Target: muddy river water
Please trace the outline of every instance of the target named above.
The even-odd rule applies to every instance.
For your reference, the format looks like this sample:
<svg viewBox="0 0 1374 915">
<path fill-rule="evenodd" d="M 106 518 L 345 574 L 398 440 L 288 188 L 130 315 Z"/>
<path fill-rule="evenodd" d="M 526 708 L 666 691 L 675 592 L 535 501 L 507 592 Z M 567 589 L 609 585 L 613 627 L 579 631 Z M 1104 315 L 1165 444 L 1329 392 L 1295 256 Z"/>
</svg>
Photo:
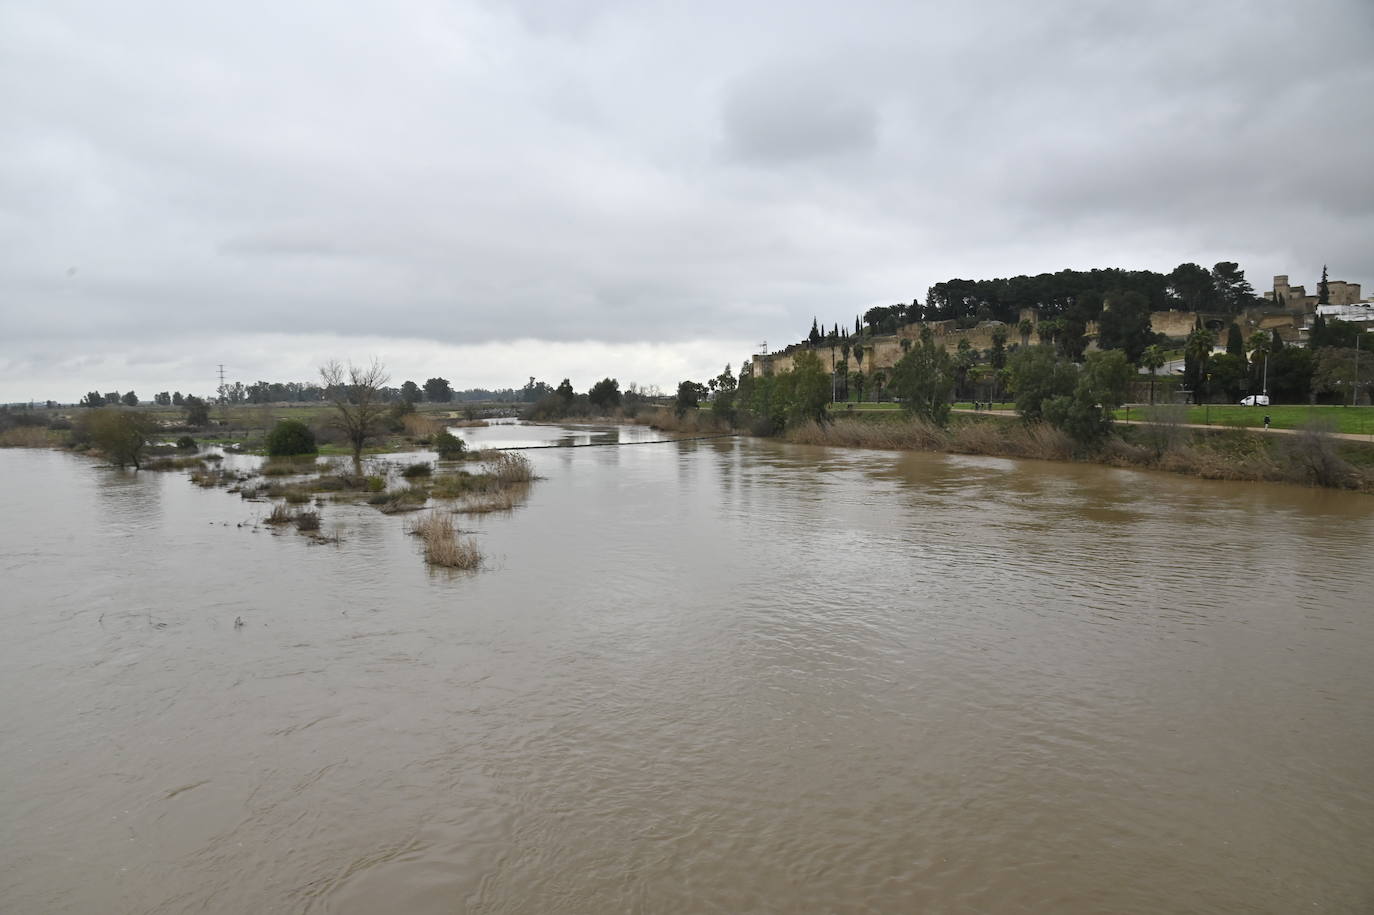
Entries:
<svg viewBox="0 0 1374 915">
<path fill-rule="evenodd" d="M 0 912 L 13 913 L 578 913 L 633 912 L 1267 913 L 1374 912 L 1374 498 L 1283 486 L 1224 483 L 1082 465 L 799 447 L 741 438 L 527 451 L 542 478 L 516 512 L 460 519 L 488 556 L 481 573 L 432 572 L 401 519 L 349 504 L 322 509 L 337 546 L 259 525 L 271 506 L 192 485 L 184 473 L 130 473 L 60 452 L 0 450 Z M 645 430 L 505 426 L 463 431 L 471 441 L 572 444 L 657 437 Z"/>
</svg>

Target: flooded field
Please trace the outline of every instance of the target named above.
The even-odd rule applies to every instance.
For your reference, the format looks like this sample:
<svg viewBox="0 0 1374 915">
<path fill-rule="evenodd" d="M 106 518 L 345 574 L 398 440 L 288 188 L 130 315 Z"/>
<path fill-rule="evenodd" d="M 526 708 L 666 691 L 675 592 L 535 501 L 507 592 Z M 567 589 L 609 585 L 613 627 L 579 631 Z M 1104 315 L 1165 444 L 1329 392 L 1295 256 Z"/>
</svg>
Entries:
<svg viewBox="0 0 1374 915">
<path fill-rule="evenodd" d="M 329 544 L 261 524 L 272 505 L 192 485 L 185 474 L 119 471 L 58 451 L 0 450 L 0 582 L 0 910 L 17 913 L 1016 912 L 1095 913 L 1371 912 L 1374 896 L 1374 499 L 1338 492 L 1224 483 L 1082 465 L 812 448 L 745 439 L 614 446 L 662 437 L 648 429 L 502 426 L 459 430 L 474 445 L 603 444 L 525 451 L 542 478 L 515 512 L 455 517 L 488 557 L 476 574 L 429 569 L 401 519 L 360 504 L 325 505 L 322 524 L 341 539 Z"/>
</svg>

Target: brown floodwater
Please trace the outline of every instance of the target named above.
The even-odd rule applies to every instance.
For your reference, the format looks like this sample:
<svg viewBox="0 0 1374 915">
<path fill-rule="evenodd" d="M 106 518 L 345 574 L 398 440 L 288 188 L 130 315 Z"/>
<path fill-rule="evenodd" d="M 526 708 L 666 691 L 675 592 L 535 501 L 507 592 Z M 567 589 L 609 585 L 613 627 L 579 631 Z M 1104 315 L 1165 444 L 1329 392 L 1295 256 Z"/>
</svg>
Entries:
<svg viewBox="0 0 1374 915">
<path fill-rule="evenodd" d="M 330 546 L 259 524 L 271 506 L 191 485 L 184 474 L 119 471 L 59 452 L 0 450 L 0 910 L 9 913 L 587 913 L 620 912 L 1354 913 L 1374 910 L 1374 517 L 1370 497 L 1276 485 L 1224 483 L 1096 466 L 789 446 L 754 439 L 528 451 L 542 479 L 515 513 L 457 519 L 482 544 L 488 567 L 477 574 L 430 571 L 402 520 L 360 505 L 323 508 Z M 648 430 L 500 426 L 462 431 L 472 441 L 569 444 L 655 438 Z"/>
</svg>

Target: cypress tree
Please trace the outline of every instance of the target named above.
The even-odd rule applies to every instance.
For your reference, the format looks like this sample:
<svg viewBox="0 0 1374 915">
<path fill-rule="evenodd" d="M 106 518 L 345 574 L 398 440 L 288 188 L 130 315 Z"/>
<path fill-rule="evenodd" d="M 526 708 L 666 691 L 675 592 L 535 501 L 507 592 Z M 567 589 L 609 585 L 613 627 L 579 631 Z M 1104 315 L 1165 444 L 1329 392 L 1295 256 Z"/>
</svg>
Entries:
<svg viewBox="0 0 1374 915">
<path fill-rule="evenodd" d="M 1318 288 L 1318 305 L 1330 305 L 1330 299 L 1327 266 L 1323 265 L 1322 276 Z"/>
<path fill-rule="evenodd" d="M 1241 330 L 1237 324 L 1233 323 L 1229 326 L 1226 347 L 1227 354 L 1238 356 L 1244 358 L 1245 354 L 1244 342 Z"/>
<path fill-rule="evenodd" d="M 1284 344 L 1280 336 L 1277 328 L 1274 328 L 1271 333 L 1271 343 L 1270 350 L 1271 354 L 1275 354 L 1279 352 L 1284 348 Z"/>
</svg>

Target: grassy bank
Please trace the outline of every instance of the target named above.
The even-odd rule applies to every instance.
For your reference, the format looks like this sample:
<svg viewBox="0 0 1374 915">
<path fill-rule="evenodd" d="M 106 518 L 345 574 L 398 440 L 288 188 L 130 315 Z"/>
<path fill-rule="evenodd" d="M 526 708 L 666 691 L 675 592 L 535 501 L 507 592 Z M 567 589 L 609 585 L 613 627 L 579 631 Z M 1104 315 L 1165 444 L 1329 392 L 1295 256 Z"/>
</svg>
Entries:
<svg viewBox="0 0 1374 915">
<path fill-rule="evenodd" d="M 1262 429 L 1264 417 L 1269 415 L 1272 429 L 1300 429 L 1315 422 L 1329 425 L 1333 431 L 1359 435 L 1374 435 L 1374 407 L 1279 405 L 1267 407 L 1252 407 L 1223 404 L 1187 406 L 1184 423 L 1236 428 Z M 1117 419 L 1144 419 L 1144 408 L 1134 405 L 1129 408 L 1123 408 L 1114 412 Z"/>
<path fill-rule="evenodd" d="M 1336 439 L 1314 428 L 1286 436 L 1267 436 L 1239 429 L 1195 430 L 1173 423 L 1156 423 L 1119 427 L 1100 444 L 1085 450 L 1063 432 L 1045 424 L 1028 425 L 1007 416 L 962 417 L 947 429 L 901 415 L 897 417 L 845 416 L 823 425 L 813 422 L 789 431 L 785 439 L 800 444 L 929 451 L 1054 460 L 1071 460 L 1176 472 L 1214 479 L 1284 482 L 1374 492 L 1374 445 Z"/>
</svg>

